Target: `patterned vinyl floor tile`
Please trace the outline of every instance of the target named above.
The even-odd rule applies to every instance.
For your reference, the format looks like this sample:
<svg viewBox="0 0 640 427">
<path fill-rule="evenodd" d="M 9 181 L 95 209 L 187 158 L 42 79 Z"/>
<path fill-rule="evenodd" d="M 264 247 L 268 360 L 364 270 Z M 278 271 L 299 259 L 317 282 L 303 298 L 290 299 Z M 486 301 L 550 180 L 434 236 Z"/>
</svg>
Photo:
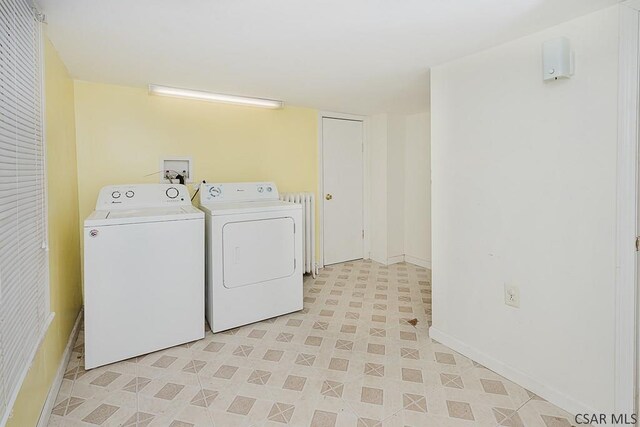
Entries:
<svg viewBox="0 0 640 427">
<path fill-rule="evenodd" d="M 547 427 L 571 425 L 572 416 L 525 389 L 429 338 L 428 330 L 431 320 L 431 275 L 429 270 L 403 263 L 386 266 L 364 259 L 325 267 L 315 279 L 304 276 L 304 310 L 217 334 L 208 331 L 204 339 L 88 371 L 84 370 L 84 331 L 79 334 L 49 421 L 51 427 L 97 426 L 248 427 L 365 427 L 482 426 Z"/>
</svg>

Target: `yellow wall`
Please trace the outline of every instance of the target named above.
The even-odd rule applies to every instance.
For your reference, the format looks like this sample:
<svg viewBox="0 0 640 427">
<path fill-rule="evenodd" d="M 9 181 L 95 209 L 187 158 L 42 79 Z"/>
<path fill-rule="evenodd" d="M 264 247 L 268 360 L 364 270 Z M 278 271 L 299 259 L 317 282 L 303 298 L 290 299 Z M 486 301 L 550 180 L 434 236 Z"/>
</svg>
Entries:
<svg viewBox="0 0 640 427">
<path fill-rule="evenodd" d="M 193 158 L 195 178 L 209 182 L 274 180 L 281 191 L 317 191 L 317 110 L 289 107 L 279 110 L 267 110 L 151 96 L 143 89 L 72 81 L 52 44 L 47 39 L 45 49 L 46 123 L 49 213 L 51 308 L 56 315 L 20 392 L 8 425 L 12 427 L 35 426 L 60 362 L 67 341 L 82 304 L 80 269 L 80 231 L 82 220 L 93 210 L 99 189 L 104 185 L 124 183 L 159 182 L 159 175 L 145 176 L 158 170 L 162 156 L 188 156 Z"/>
<path fill-rule="evenodd" d="M 167 156 L 185 156 L 193 158 L 194 178 L 211 182 L 256 181 L 275 181 L 281 192 L 296 191 L 317 191 L 317 110 L 289 106 L 279 111 L 148 95 L 147 89 L 75 81 L 75 92 L 80 218 L 84 218 L 94 209 L 97 195 L 102 186 L 111 184 L 159 182 L 160 175 L 145 176 L 160 170 L 160 158 Z"/>
<path fill-rule="evenodd" d="M 74 110 L 74 85 L 52 44 L 46 39 L 45 48 L 46 144 L 47 154 L 49 242 L 51 308 L 56 314 L 19 394 L 8 427 L 27 427 L 36 425 L 53 379 L 60 364 L 63 353 L 82 303 L 81 292 L 77 179 Z"/>
</svg>

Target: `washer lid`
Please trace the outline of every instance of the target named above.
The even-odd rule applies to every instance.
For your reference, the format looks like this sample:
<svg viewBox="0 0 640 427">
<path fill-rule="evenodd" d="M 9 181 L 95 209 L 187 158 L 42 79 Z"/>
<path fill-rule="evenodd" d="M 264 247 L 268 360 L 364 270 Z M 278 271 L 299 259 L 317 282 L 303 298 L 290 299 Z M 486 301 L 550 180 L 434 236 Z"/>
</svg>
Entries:
<svg viewBox="0 0 640 427">
<path fill-rule="evenodd" d="M 87 227 L 104 226 L 143 223 L 171 221 L 199 219 L 204 217 L 204 213 L 198 209 L 192 206 L 174 206 L 172 207 L 140 208 L 136 209 L 97 210 L 96 209 L 85 221 L 83 226 Z"/>
<path fill-rule="evenodd" d="M 289 210 L 301 210 L 303 205 L 277 200 L 273 200 L 271 201 L 235 202 L 219 202 L 201 205 L 200 208 L 206 213 L 214 216 L 262 212 L 280 211 Z"/>
</svg>

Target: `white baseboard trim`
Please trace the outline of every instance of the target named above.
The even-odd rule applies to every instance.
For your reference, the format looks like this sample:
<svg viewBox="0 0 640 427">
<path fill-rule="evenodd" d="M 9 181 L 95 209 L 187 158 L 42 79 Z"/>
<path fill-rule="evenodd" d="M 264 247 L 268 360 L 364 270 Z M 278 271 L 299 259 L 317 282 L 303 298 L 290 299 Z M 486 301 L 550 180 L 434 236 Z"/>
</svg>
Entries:
<svg viewBox="0 0 640 427">
<path fill-rule="evenodd" d="M 432 339 L 443 344 L 497 373 L 514 382 L 572 414 L 586 413 L 590 414 L 599 413 L 596 409 L 590 407 L 553 388 L 547 386 L 526 374 L 472 347 L 432 326 L 429 328 L 429 334 Z"/>
<path fill-rule="evenodd" d="M 431 261 L 407 255 L 400 255 L 396 256 L 390 257 L 385 260 L 379 259 L 375 256 L 371 256 L 367 259 L 386 265 L 390 265 L 403 262 L 411 263 L 411 264 L 428 269 L 431 269 Z"/>
<path fill-rule="evenodd" d="M 405 261 L 405 256 L 403 255 L 396 255 L 398 256 L 389 257 L 387 260 L 386 265 L 392 265 L 390 264 L 400 263 Z"/>
<path fill-rule="evenodd" d="M 56 398 L 60 389 L 68 363 L 72 353 L 73 346 L 75 342 L 82 316 L 83 310 L 81 309 L 76 320 L 63 354 L 55 377 L 50 387 L 48 395 L 40 415 L 37 427 L 46 427 L 48 424 L 51 412 L 54 406 Z"/>
<path fill-rule="evenodd" d="M 431 269 L 431 261 L 415 257 L 409 255 L 405 255 L 405 262 L 413 264 L 427 269 Z"/>
<path fill-rule="evenodd" d="M 385 260 L 374 255 L 373 255 L 368 258 L 375 262 L 385 265 L 386 264 Z"/>
</svg>

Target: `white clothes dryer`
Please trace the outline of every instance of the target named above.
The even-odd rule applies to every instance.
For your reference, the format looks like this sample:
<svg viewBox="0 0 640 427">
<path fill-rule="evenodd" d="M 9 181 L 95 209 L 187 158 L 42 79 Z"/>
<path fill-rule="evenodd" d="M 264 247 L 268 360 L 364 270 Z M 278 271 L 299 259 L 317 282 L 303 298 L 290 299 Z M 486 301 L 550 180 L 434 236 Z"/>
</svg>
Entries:
<svg viewBox="0 0 640 427">
<path fill-rule="evenodd" d="M 274 183 L 223 183 L 218 184 L 202 184 L 200 190 L 200 207 L 205 213 L 206 237 L 206 317 L 213 332 L 218 332 L 303 309 L 302 230 L 302 205 L 278 200 L 278 190 Z"/>
</svg>

